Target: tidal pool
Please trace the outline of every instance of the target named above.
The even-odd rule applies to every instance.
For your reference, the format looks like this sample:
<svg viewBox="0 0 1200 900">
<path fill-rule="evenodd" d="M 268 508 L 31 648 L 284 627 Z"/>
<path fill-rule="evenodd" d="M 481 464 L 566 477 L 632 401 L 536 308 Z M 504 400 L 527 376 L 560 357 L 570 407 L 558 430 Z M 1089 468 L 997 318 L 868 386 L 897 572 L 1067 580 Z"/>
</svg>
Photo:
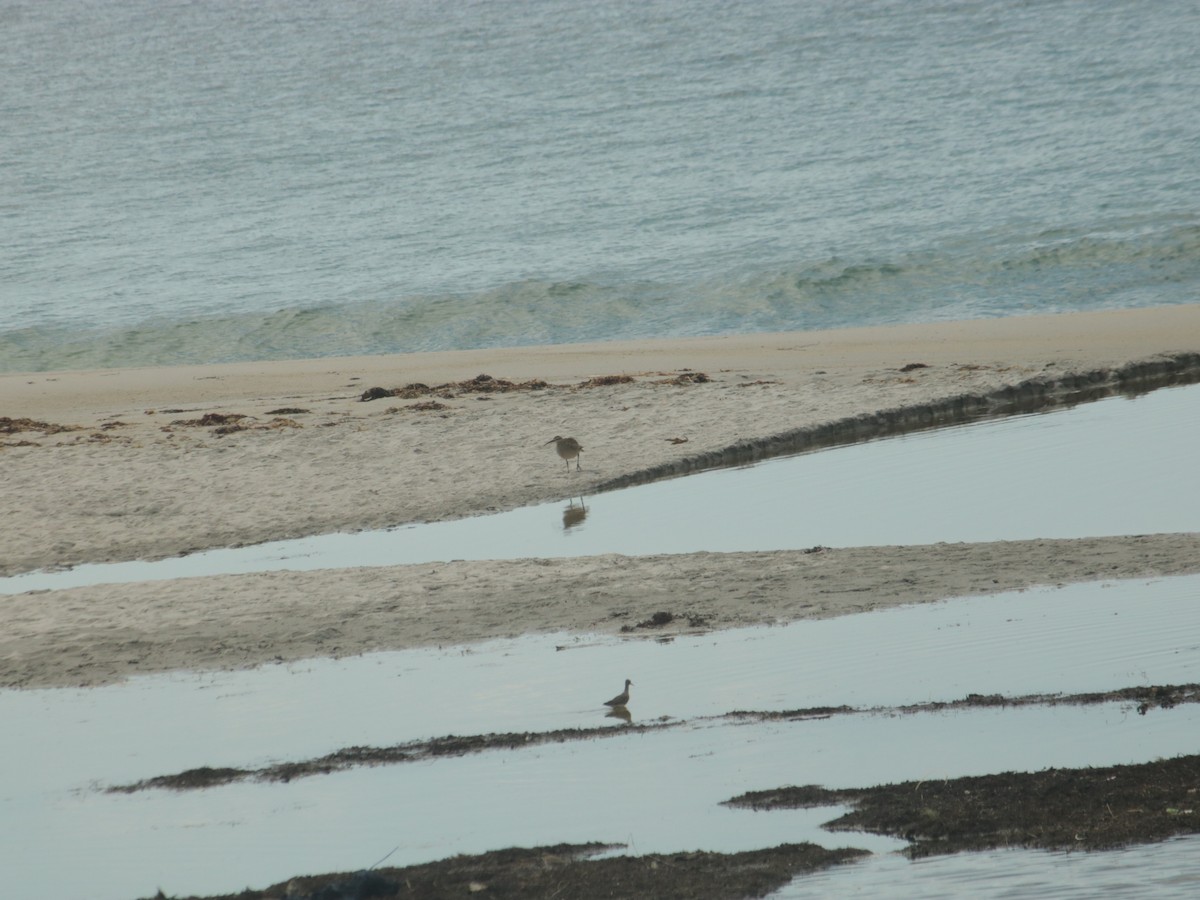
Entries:
<svg viewBox="0 0 1200 900">
<path fill-rule="evenodd" d="M 385 856 L 396 865 L 509 846 L 597 840 L 625 843 L 632 853 L 701 849 L 740 850 L 798 840 L 887 851 L 902 846 L 892 839 L 820 830 L 837 809 L 758 813 L 719 805 L 737 793 L 799 782 L 841 787 L 1002 771 L 1133 762 L 1194 751 L 1200 708 L 1187 706 L 1140 715 L 1129 704 L 970 710 L 909 715 L 881 712 L 794 722 L 743 722 L 712 718 L 734 710 L 781 710 L 819 706 L 885 707 L 985 693 L 1075 692 L 1200 680 L 1200 575 L 1102 582 L 940 602 L 833 619 L 681 637 L 668 642 L 559 635 L 275 666 L 244 672 L 149 676 L 101 689 L 0 691 L 4 748 L 0 795 L 7 823 L 21 823 L 0 844 L 0 867 L 16 894 L 27 898 L 74 896 L 108 898 L 231 891 L 304 873 L 363 868 Z M 385 746 L 429 736 L 579 727 L 607 723 L 619 732 L 614 737 L 355 770 L 280 784 L 241 783 L 192 792 L 104 793 L 100 788 L 200 766 L 244 766 L 310 757 L 353 745 Z M 680 721 L 667 731 L 623 734 L 601 705 L 627 677 L 635 681 L 629 709 L 635 721 Z M 1040 867 L 1043 854 L 1011 856 L 1003 871 L 1020 873 L 1026 856 Z M 918 892 L 922 867 L 908 863 L 903 882 Z M 71 847 L 71 866 L 54 864 Z"/>
</svg>

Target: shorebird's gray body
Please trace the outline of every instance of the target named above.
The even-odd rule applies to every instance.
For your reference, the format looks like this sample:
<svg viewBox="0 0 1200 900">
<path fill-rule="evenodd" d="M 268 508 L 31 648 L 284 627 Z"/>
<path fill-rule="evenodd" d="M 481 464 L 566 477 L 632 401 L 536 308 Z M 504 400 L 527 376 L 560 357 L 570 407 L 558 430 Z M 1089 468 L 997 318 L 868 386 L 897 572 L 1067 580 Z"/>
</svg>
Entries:
<svg viewBox="0 0 1200 900">
<path fill-rule="evenodd" d="M 564 461 L 569 472 L 569 463 L 571 459 L 575 459 L 577 470 L 580 469 L 579 456 L 583 448 L 579 442 L 573 437 L 568 437 L 556 436 L 545 443 L 554 443 L 556 446 L 556 452 Z"/>
<path fill-rule="evenodd" d="M 633 684 L 631 680 L 626 679 L 625 684 L 625 688 L 623 692 L 610 700 L 606 701 L 604 705 L 616 708 L 621 708 L 625 707 L 629 700 L 630 696 L 629 688 Z"/>
</svg>

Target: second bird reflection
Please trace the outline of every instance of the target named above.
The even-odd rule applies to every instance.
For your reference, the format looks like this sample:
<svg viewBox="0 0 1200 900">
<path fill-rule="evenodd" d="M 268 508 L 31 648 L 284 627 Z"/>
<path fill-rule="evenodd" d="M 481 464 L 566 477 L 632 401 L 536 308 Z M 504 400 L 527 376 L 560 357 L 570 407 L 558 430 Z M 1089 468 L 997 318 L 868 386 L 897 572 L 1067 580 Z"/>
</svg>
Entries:
<svg viewBox="0 0 1200 900">
<path fill-rule="evenodd" d="M 564 508 L 562 518 L 564 531 L 580 524 L 585 520 L 588 512 L 582 496 L 579 499 L 579 505 L 576 506 L 572 497 L 568 507 Z"/>
</svg>

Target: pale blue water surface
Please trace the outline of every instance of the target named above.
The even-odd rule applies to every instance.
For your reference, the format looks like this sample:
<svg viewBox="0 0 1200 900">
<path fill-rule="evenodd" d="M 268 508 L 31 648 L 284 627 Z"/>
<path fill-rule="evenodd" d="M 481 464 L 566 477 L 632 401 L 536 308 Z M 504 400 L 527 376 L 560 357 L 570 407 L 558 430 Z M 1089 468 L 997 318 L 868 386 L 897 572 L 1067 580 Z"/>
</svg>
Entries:
<svg viewBox="0 0 1200 900">
<path fill-rule="evenodd" d="M 311 872 L 362 869 L 390 852 L 389 863 L 398 865 L 508 846 L 598 840 L 625 843 L 631 853 L 748 849 L 801 840 L 887 852 L 903 845 L 894 839 L 821 830 L 836 808 L 758 813 L 720 805 L 740 792 L 798 783 L 841 787 L 1061 766 L 1110 765 L 1194 752 L 1200 711 L 1194 704 L 1138 715 L 1132 703 L 896 715 L 888 713 L 751 724 L 713 718 L 736 709 L 779 710 L 847 704 L 862 708 L 958 699 L 970 693 L 1081 692 L 1200 680 L 1200 575 L 1100 582 L 928 604 L 785 626 L 682 636 L 669 643 L 560 635 L 314 661 L 229 673 L 172 673 L 91 690 L 0 691 L 4 767 L 0 768 L 0 807 L 12 828 L 0 844 L 0 868 L 10 889 L 27 900 L 82 896 L 105 900 L 153 894 L 231 891 Z M 386 746 L 436 735 L 620 725 L 601 704 L 627 676 L 635 680 L 629 708 L 635 722 L 683 721 L 667 731 L 359 770 L 277 784 L 238 784 L 202 791 L 107 795 L 100 788 L 203 765 L 251 766 L 316 756 L 347 746 Z M 873 890 L 882 876 L 892 881 L 888 896 L 919 896 L 927 890 L 999 897 L 1005 885 L 1039 885 L 1046 897 L 1087 877 L 1094 896 L 1123 896 L 1129 868 L 1103 853 L 1058 875 L 1043 853 L 959 857 L 934 866 L 868 862 L 821 878 L 821 891 Z M 1159 896 L 1187 898 L 1200 868 L 1192 841 L 1127 850 L 1120 858 L 1154 860 Z M 73 865 L 55 865 L 69 846 Z M 1169 873 L 1192 873 L 1171 886 Z"/>
<path fill-rule="evenodd" d="M 862 716 L 803 723 L 738 724 L 710 718 L 735 709 L 778 710 L 847 704 L 862 708 L 957 699 L 971 693 L 1071 693 L 1200 680 L 1200 582 L 1194 576 L 1085 583 L 788 625 L 677 638 L 669 644 L 561 635 L 268 667 L 242 673 L 157 675 L 98 690 L 1 691 L 0 806 L 21 827 L 0 844 L 0 865 L 30 898 L 73 895 L 120 898 L 171 884 L 190 892 L 226 891 L 313 871 L 358 868 L 395 849 L 388 862 L 401 864 L 519 844 L 612 839 L 639 853 L 693 849 L 738 850 L 800 840 L 889 851 L 895 840 L 821 831 L 836 809 L 757 814 L 719 806 L 736 792 L 798 782 L 840 786 L 1058 766 L 1103 765 L 1194 752 L 1198 712 L 1190 706 L 1138 716 L 1130 703 L 906 716 Z M 967 488 L 982 477 L 1032 537 L 1080 528 L 1125 533 L 1131 524 L 1172 522 L 1176 507 L 1194 515 L 1196 492 L 1190 452 L 1196 386 L 1092 403 L 1071 410 L 918 434 L 712 474 L 719 477 L 764 476 L 761 494 L 737 484 L 724 494 L 696 475 L 669 483 L 718 503 L 733 522 L 791 481 L 828 484 L 833 496 L 849 496 L 853 479 L 864 480 L 863 509 L 846 517 L 846 534 L 875 534 L 877 510 L 899 502 L 909 535 L 914 522 L 1007 521 Z M 784 896 L 873 893 L 886 882 L 893 896 L 1020 895 L 1126 896 L 1131 868 L 1141 859 L 1154 866 L 1154 896 L 1189 897 L 1200 875 L 1192 841 L 1076 859 L 1041 853 L 966 856 L 922 866 L 874 860 L 792 884 Z M 683 727 L 658 734 L 354 772 L 282 785 L 243 784 L 192 794 L 103 795 L 97 788 L 204 765 L 254 766 L 363 744 L 386 745 L 449 733 L 537 730 L 613 724 L 597 701 L 615 693 L 626 676 L 634 678 L 634 721 L 684 720 Z M 843 474 L 786 475 L 786 466 L 843 455 L 852 459 Z M 877 492 L 871 474 L 913 490 L 901 501 Z M 52 867 L 64 840 L 80 848 L 76 867 Z M 560 507 L 546 507 L 545 540 L 561 537 Z M 590 773 L 619 768 L 624 792 Z M 663 507 L 653 485 L 627 491 Z M 1054 485 L 1044 508 L 1021 509 Z M 932 473 L 918 477 L 914 461 L 931 459 Z M 91 580 L 105 567 L 82 567 L 73 574 Z M 1094 509 L 1072 490 L 1106 498 Z M 1001 459 L 992 475 L 970 466 Z M 317 566 L 345 560 L 316 553 Z M 1148 472 L 1175 488 L 1163 493 Z"/>
</svg>

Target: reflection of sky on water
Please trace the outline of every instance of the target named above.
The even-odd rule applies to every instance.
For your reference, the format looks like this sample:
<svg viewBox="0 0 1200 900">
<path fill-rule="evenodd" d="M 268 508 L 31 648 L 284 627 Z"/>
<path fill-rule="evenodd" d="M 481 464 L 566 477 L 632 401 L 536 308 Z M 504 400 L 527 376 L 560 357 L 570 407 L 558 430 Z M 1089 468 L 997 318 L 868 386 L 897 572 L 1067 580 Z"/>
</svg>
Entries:
<svg viewBox="0 0 1200 900">
<path fill-rule="evenodd" d="M 446 650 L 428 649 L 274 666 L 248 672 L 164 675 L 94 690 L 0 691 L 5 766 L 0 771 L 0 807 L 23 827 L 0 845 L 0 870 L 29 897 L 150 895 L 161 884 L 168 893 L 234 890 L 306 872 L 360 868 L 399 846 L 389 865 L 508 846 L 592 840 L 628 842 L 637 853 L 699 848 L 737 850 L 796 840 L 887 849 L 893 840 L 819 831 L 833 810 L 759 813 L 721 808 L 720 801 L 743 791 L 796 782 L 843 786 L 1057 766 L 1102 765 L 1195 751 L 1200 709 L 1190 705 L 1140 716 L 1127 703 L 1081 708 L 990 709 L 947 714 L 842 716 L 819 721 L 741 725 L 703 720 L 735 709 L 789 709 L 822 705 L 874 706 L 959 698 L 969 693 L 1075 692 L 1200 679 L 1200 575 L 1085 584 L 908 607 L 833 619 L 678 638 L 670 643 L 542 635 Z M 628 678 L 635 680 L 630 708 L 635 720 L 688 719 L 688 724 L 662 732 L 362 770 L 274 785 L 235 785 L 202 792 L 107 796 L 89 788 L 207 765 L 254 766 L 364 744 L 384 746 L 436 735 L 591 726 L 607 722 L 602 704 Z M 73 866 L 51 866 L 64 845 L 71 845 Z"/>
<path fill-rule="evenodd" d="M 1145 717 L 1110 705 L 1084 709 L 982 710 L 955 715 L 842 717 L 812 722 L 743 726 L 699 727 L 339 773 L 280 784 L 247 784 L 179 794 L 159 791 L 137 796 L 54 796 L 27 814 L 25 803 L 10 805 L 21 817 L 21 832 L 0 847 L 0 863 L 11 891 L 25 900 L 88 896 L 103 900 L 150 895 L 161 885 L 168 894 L 241 890 L 306 873 L 363 869 L 398 847 L 387 861 L 392 865 L 505 847 L 602 840 L 624 843 L 636 854 L 698 849 L 743 850 L 799 840 L 888 851 L 901 842 L 859 833 L 825 833 L 818 826 L 839 814 L 835 809 L 761 813 L 718 805 L 738 792 L 800 782 L 836 786 L 1078 764 L 1104 764 L 1142 754 L 1148 744 L 1167 756 L 1193 749 L 1200 709 L 1191 706 Z M 71 866 L 62 865 L 63 847 L 71 848 Z"/>
<path fill-rule="evenodd" d="M 819 831 L 834 810 L 757 813 L 718 805 L 733 794 L 794 782 L 843 786 L 1057 766 L 1101 765 L 1195 752 L 1200 710 L 1190 706 L 1138 716 L 1127 703 L 1081 708 L 991 709 L 915 716 L 859 715 L 817 721 L 745 725 L 703 720 L 735 709 L 789 709 L 824 705 L 887 706 L 985 693 L 1077 692 L 1200 680 L 1200 575 L 1155 580 L 1084 584 L 656 642 L 555 636 L 267 667 L 249 672 L 163 675 L 92 690 L 0 691 L 0 813 L 8 824 L 0 848 L 6 889 L 29 900 L 67 896 L 108 898 L 237 890 L 301 873 L 361 869 L 389 853 L 389 866 L 515 845 L 601 840 L 628 843 L 632 853 L 701 849 L 738 850 L 803 840 L 884 850 L 897 846 L 891 839 Z M 432 559 L 769 549 L 1200 530 L 1195 448 L 1200 432 L 1200 386 L 1090 404 L 1072 410 L 906 436 L 464 521 L 221 551 L 163 562 L 92 566 L 44 577 L 60 584 L 268 569 L 390 564 Z M 599 703 L 633 680 L 633 720 L 686 719 L 688 724 L 661 732 L 349 772 L 279 785 L 238 784 L 209 791 L 108 796 L 93 788 L 206 765 L 256 766 L 362 744 L 384 746 L 437 735 L 614 725 Z M 998 869 L 1028 897 L 1064 884 L 1048 854 L 1022 853 L 978 864 L 979 856 L 954 857 L 935 869 L 884 858 L 795 883 L 786 897 L 846 892 L 992 897 Z M 1073 862 L 1084 896 L 1126 894 L 1130 858 L 1180 875 L 1141 882 L 1156 897 L 1191 897 L 1200 875 L 1192 840 Z M 0 591 L 33 589 L 31 578 L 0 580 Z"/>
<path fill-rule="evenodd" d="M 176 559 L 78 567 L 73 571 L 0 579 L 0 594 L 107 581 L 126 581 L 267 570 L 392 565 L 440 560 L 740 551 L 1057 538 L 1200 531 L 1200 473 L 1194 448 L 1200 444 L 1200 385 L 1160 390 L 1135 399 L 1112 398 L 1049 414 L 1031 415 L 918 433 L 713 472 L 466 520 L 401 527 L 393 530 L 332 535 L 207 552 Z"/>
<path fill-rule="evenodd" d="M 1096 853 L 1001 850 L 933 857 L 913 862 L 891 854 L 875 855 L 852 866 L 842 866 L 796 879 L 791 885 L 772 895 L 773 900 L 826 900 L 830 897 L 901 897 L 925 900 L 1018 900 L 1095 900 L 1099 897 L 1123 900 L 1187 900 L 1200 894 L 1200 836 L 1185 836 L 1158 843 Z"/>
</svg>

